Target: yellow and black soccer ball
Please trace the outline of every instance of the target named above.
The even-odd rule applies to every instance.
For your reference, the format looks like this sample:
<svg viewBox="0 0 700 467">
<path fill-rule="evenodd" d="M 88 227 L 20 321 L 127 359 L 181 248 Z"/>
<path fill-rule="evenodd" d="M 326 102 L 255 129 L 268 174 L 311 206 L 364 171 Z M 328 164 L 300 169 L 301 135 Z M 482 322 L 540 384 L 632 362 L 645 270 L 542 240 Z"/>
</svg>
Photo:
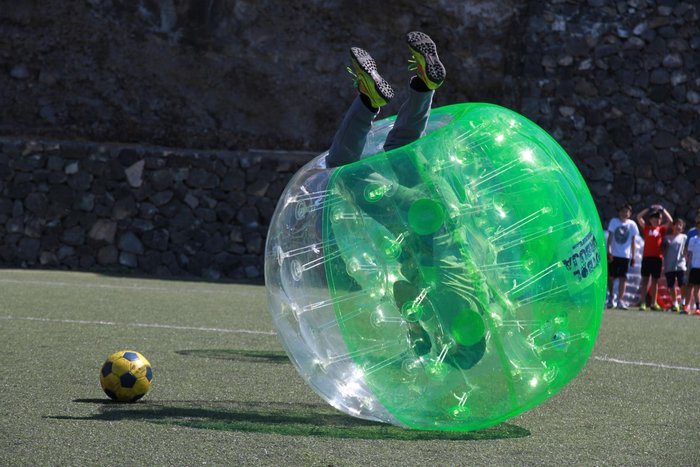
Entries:
<svg viewBox="0 0 700 467">
<path fill-rule="evenodd" d="M 109 356 L 103 365 L 100 372 L 100 383 L 104 391 L 112 400 L 120 402 L 134 402 L 140 399 L 149 391 L 153 378 L 153 372 L 149 362 L 141 353 L 131 350 L 124 350 L 113 353 Z"/>
</svg>

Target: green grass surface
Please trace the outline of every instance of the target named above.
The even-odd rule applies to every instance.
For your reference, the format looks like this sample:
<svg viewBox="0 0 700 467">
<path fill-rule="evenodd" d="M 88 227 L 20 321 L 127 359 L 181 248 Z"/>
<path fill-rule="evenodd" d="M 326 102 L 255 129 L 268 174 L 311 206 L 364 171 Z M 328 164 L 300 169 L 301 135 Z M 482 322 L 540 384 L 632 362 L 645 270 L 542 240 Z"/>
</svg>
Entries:
<svg viewBox="0 0 700 467">
<path fill-rule="evenodd" d="M 264 288 L 259 286 L 113 277 L 82 273 L 0 270 L 0 386 L 0 465 L 242 465 L 632 465 L 700 465 L 700 317 L 636 311 L 607 311 L 593 355 L 580 375 L 553 399 L 520 416 L 489 429 L 468 433 L 418 432 L 352 418 L 328 406 L 299 377 L 279 345 L 268 314 Z M 142 352 L 153 364 L 155 376 L 152 391 L 138 404 L 111 403 L 100 390 L 98 370 L 108 354 L 127 347 Z"/>
</svg>

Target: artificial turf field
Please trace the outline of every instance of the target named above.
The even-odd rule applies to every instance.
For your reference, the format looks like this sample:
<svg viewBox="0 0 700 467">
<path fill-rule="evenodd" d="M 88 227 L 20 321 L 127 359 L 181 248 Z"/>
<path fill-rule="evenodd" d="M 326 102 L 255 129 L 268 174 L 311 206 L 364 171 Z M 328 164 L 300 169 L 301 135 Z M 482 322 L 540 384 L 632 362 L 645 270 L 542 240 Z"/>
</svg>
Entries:
<svg viewBox="0 0 700 467">
<path fill-rule="evenodd" d="M 700 316 L 634 311 L 606 311 L 595 350 L 581 374 L 558 395 L 533 410 L 494 427 L 470 433 L 419 432 L 355 419 L 331 408 L 306 385 L 285 356 L 272 328 L 263 286 L 118 277 L 82 273 L 12 270 L 0 270 L 0 465 L 359 465 L 366 466 L 385 465 L 700 465 Z M 108 354 L 127 347 L 140 351 L 153 363 L 155 377 L 152 391 L 136 404 L 112 404 L 99 388 L 99 368 Z"/>
</svg>

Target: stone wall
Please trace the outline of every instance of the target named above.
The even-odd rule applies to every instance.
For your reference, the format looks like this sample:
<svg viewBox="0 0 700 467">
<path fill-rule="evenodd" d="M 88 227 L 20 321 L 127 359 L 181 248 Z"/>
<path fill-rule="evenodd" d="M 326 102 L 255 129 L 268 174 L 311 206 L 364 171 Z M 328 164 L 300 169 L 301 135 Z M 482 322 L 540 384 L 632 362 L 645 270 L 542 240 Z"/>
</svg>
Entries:
<svg viewBox="0 0 700 467">
<path fill-rule="evenodd" d="M 615 215 L 617 206 L 628 200 L 637 211 L 654 203 L 663 203 L 674 216 L 683 216 L 692 223 L 693 211 L 700 206 L 700 24 L 698 2 L 644 0 L 571 2 L 570 1 L 531 2 L 526 30 L 521 111 L 553 134 L 573 158 L 589 185 L 605 222 Z"/>
<path fill-rule="evenodd" d="M 262 279 L 265 234 L 277 200 L 291 175 L 312 156 L 307 154 L 171 151 L 163 148 L 66 142 L 30 142 L 3 140 L 0 146 L 0 265 L 12 267 L 37 267 L 122 272 L 128 271 L 165 276 L 198 276 L 210 279 Z"/>
<path fill-rule="evenodd" d="M 439 42 L 451 77 L 436 98 L 437 105 L 480 99 L 512 106 L 517 102 L 517 34 L 524 0 L 435 0 L 423 3 L 407 0 L 384 2 L 364 0 L 281 1 L 277 0 L 19 0 L 0 9 L 0 135 L 156 144 L 171 147 L 225 149 L 269 148 L 325 151 L 343 112 L 354 96 L 353 82 L 347 71 L 350 46 L 366 47 L 376 59 L 382 73 L 397 89 L 397 99 L 385 109 L 385 115 L 396 114 L 408 83 L 406 32 L 419 27 L 431 32 Z"/>
</svg>

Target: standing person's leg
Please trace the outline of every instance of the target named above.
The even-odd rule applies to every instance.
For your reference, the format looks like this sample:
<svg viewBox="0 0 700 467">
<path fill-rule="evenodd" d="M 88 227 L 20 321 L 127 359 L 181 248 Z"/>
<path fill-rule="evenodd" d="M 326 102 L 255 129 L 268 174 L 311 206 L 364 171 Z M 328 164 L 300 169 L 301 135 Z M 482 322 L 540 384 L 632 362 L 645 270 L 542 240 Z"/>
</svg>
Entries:
<svg viewBox="0 0 700 467">
<path fill-rule="evenodd" d="M 679 284 L 680 293 L 679 298 L 679 305 L 681 306 L 685 304 L 684 300 L 685 300 L 687 284 L 685 278 L 685 273 L 684 271 L 680 271 L 677 275 L 677 279 Z"/>
<path fill-rule="evenodd" d="M 629 269 L 630 260 L 626 258 L 623 257 L 613 258 L 613 262 L 617 264 L 615 272 L 618 279 L 618 292 L 617 309 L 628 309 L 627 305 L 624 301 L 624 297 L 626 289 L 626 279 L 627 273 Z"/>
<path fill-rule="evenodd" d="M 647 294 L 649 289 L 650 269 L 649 259 L 646 257 L 642 257 L 641 274 L 641 280 L 639 292 L 640 292 L 640 300 L 639 307 L 642 311 L 647 309 Z"/>
<path fill-rule="evenodd" d="M 627 305 L 623 301 L 624 296 L 626 287 L 626 277 L 627 276 L 623 275 L 619 277 L 618 294 L 618 300 L 617 307 L 620 309 L 627 309 Z"/>
<path fill-rule="evenodd" d="M 369 132 L 380 108 L 388 103 L 394 96 L 393 88 L 378 74 L 376 62 L 364 49 L 353 47 L 351 51 L 351 60 L 354 70 L 355 84 L 358 90 L 358 95 L 352 103 L 336 133 L 326 160 L 328 167 L 336 167 L 354 162 L 360 159 Z"/>
<path fill-rule="evenodd" d="M 675 284 L 676 276 L 674 272 L 665 273 L 666 282 L 671 300 L 671 310 L 676 311 L 675 309 L 678 302 L 677 297 Z"/>
<path fill-rule="evenodd" d="M 639 306 L 641 310 L 646 310 L 647 306 L 647 295 L 649 287 L 649 276 L 642 276 L 640 287 L 640 302 Z"/>
<path fill-rule="evenodd" d="M 700 291 L 699 283 L 700 285 L 700 269 L 695 268 L 691 268 L 689 275 L 688 281 L 688 285 L 686 291 L 686 303 L 682 310 L 682 313 L 688 314 L 693 311 L 693 306 L 692 301 L 695 297 Z"/>
<path fill-rule="evenodd" d="M 660 308 L 657 302 L 658 288 L 658 279 L 651 276 L 649 291 L 650 296 L 651 300 L 651 309 L 656 310 Z"/>
<path fill-rule="evenodd" d="M 656 311 L 662 310 L 658 304 L 657 300 L 658 296 L 658 282 L 660 277 L 662 266 L 662 262 L 661 258 L 653 258 L 653 269 L 651 275 L 650 289 L 651 299 L 651 308 Z"/>
<path fill-rule="evenodd" d="M 608 297 L 606 304 L 606 308 L 613 308 L 614 286 L 614 281 L 615 279 L 612 274 L 609 274 L 607 279 L 607 283 Z"/>
<path fill-rule="evenodd" d="M 687 286 L 686 293 L 686 304 L 682 307 L 681 312 L 683 314 L 687 314 L 692 310 L 692 306 L 690 305 L 691 301 L 691 295 L 692 297 L 694 290 L 695 292 L 695 287 L 689 280 L 688 288 Z"/>
</svg>

